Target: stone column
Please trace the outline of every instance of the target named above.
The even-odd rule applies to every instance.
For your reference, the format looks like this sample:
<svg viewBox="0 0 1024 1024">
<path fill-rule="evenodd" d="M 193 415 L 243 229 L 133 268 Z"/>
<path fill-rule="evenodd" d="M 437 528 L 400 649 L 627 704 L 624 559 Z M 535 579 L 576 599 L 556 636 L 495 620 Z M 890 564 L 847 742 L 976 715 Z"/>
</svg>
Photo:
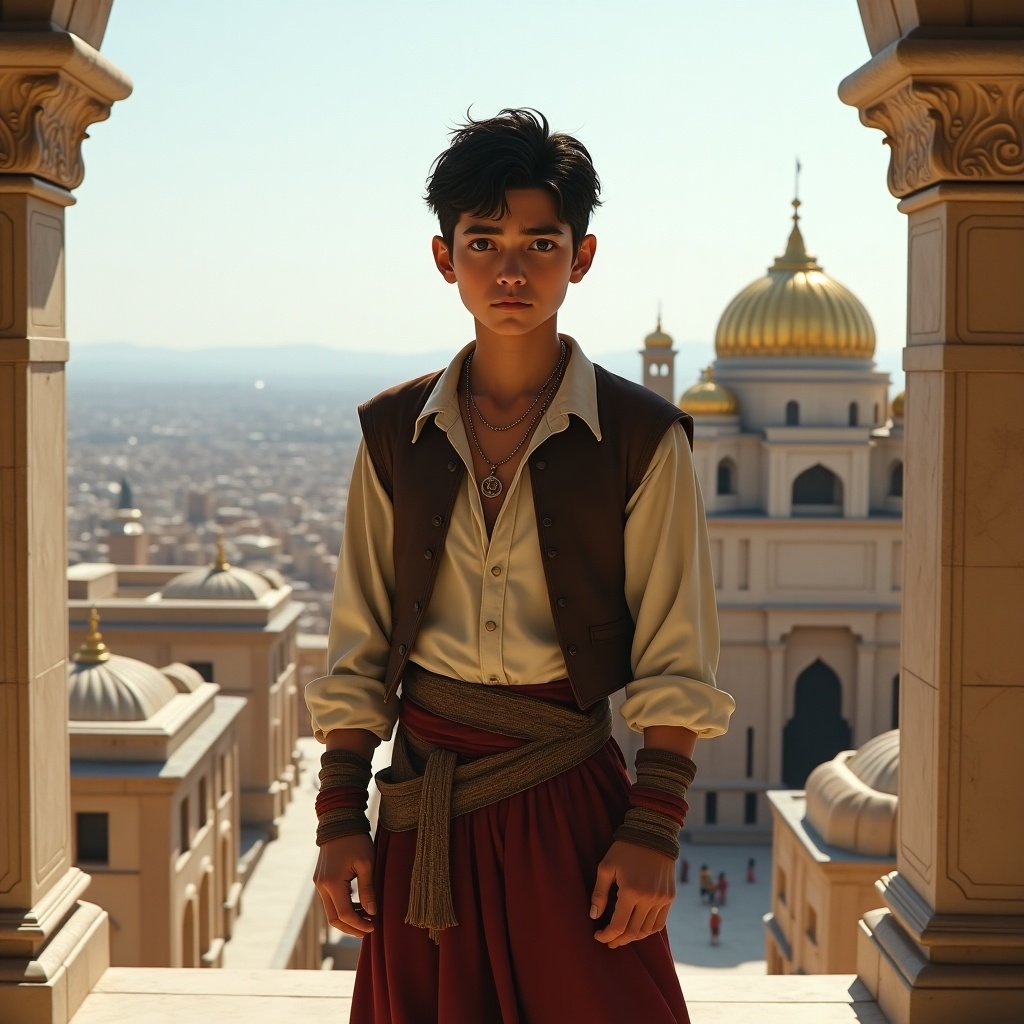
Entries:
<svg viewBox="0 0 1024 1024">
<path fill-rule="evenodd" d="M 890 4 L 860 4 L 875 57 L 841 85 L 841 99 L 859 108 L 864 124 L 884 130 L 891 153 L 889 184 L 909 222 L 907 377 L 898 870 L 878 883 L 887 906 L 862 920 L 857 969 L 891 1022 L 921 1024 L 1024 1020 L 1024 775 L 1019 766 L 1024 729 L 1024 270 L 1024 30 L 957 28 L 960 5 L 919 2 L 902 6 L 918 14 L 918 25 L 898 25 Z M 1001 24 L 1014 19 L 1003 4 Z"/>
<path fill-rule="evenodd" d="M 90 879 L 73 866 L 69 822 L 66 581 L 66 485 L 64 364 L 68 356 L 64 302 L 64 212 L 84 174 L 79 151 L 88 124 L 107 118 L 112 102 L 130 93 L 128 80 L 86 43 L 66 32 L 0 32 L 0 780 L 0 1018 L 22 1022 L 65 1024 L 109 962 L 107 917 L 99 908 L 79 900 Z"/>
</svg>

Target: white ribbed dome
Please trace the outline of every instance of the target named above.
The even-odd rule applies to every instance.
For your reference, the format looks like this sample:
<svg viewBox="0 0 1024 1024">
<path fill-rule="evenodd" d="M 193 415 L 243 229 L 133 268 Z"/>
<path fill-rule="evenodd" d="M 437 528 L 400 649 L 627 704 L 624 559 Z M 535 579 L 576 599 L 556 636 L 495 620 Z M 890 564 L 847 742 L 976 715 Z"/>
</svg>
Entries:
<svg viewBox="0 0 1024 1024">
<path fill-rule="evenodd" d="M 156 668 L 136 659 L 111 654 L 107 659 L 99 663 L 74 661 L 69 662 L 68 676 L 69 694 L 69 718 L 73 721 L 142 721 L 151 717 L 168 703 L 179 692 L 175 684 Z"/>
<path fill-rule="evenodd" d="M 807 818 L 826 842 L 850 851 L 881 857 L 895 857 L 896 843 L 897 785 L 899 758 L 899 730 L 892 730 L 873 738 L 858 751 L 847 751 L 815 768 L 806 782 Z"/>
<path fill-rule="evenodd" d="M 251 600 L 258 599 L 273 589 L 270 583 L 263 577 L 251 571 L 235 567 L 220 568 L 215 566 L 189 571 L 175 577 L 164 586 L 161 592 L 162 598 L 177 600 Z"/>
</svg>

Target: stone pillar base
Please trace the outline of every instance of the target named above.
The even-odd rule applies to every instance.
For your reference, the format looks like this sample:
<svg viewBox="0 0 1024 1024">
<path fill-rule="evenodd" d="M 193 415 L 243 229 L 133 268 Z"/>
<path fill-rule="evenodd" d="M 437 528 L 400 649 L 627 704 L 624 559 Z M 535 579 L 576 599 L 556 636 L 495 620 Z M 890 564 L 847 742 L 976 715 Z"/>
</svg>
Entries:
<svg viewBox="0 0 1024 1024">
<path fill-rule="evenodd" d="M 70 915 L 45 947 L 32 959 L 0 958 L 0 1024 L 68 1024 L 90 991 L 109 966 L 109 926 L 107 913 L 95 905 L 78 901 Z"/>
<path fill-rule="evenodd" d="M 891 1024 L 1003 1024 L 1010 1021 L 1024 1021 L 1024 975 L 1019 964 L 950 963 L 930 961 L 919 946 L 904 929 L 891 911 L 884 909 L 867 913 L 859 923 L 856 971 Z"/>
</svg>

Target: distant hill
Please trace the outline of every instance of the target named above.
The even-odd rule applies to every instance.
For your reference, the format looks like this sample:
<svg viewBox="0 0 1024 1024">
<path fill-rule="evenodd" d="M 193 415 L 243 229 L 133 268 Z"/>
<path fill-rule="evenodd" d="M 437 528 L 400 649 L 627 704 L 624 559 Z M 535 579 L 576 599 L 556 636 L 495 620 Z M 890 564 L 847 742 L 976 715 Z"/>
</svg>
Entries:
<svg viewBox="0 0 1024 1024">
<path fill-rule="evenodd" d="M 101 384 L 159 386 L 243 385 L 251 387 L 256 380 L 263 380 L 268 388 L 283 387 L 292 390 L 307 387 L 318 390 L 342 384 L 357 384 L 368 393 L 443 366 L 451 359 L 452 351 L 399 353 L 341 350 L 313 344 L 296 344 L 267 347 L 226 347 L 197 350 L 179 350 L 128 343 L 73 344 L 66 374 L 69 390 Z M 696 367 L 708 360 L 711 346 L 699 343 L 678 344 L 677 387 L 680 391 L 697 379 Z M 630 379 L 640 380 L 640 355 L 635 351 L 602 353 L 596 358 L 610 370 Z"/>
</svg>

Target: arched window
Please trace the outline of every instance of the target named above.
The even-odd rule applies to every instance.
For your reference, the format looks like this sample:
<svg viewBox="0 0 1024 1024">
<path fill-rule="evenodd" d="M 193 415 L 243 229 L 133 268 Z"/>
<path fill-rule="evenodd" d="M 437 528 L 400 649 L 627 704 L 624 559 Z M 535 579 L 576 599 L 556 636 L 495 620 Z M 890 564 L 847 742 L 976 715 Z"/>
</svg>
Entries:
<svg viewBox="0 0 1024 1024">
<path fill-rule="evenodd" d="M 837 475 L 821 464 L 817 464 L 796 477 L 792 487 L 792 504 L 794 513 L 802 512 L 815 515 L 838 515 L 842 513 L 843 493 L 842 482 Z"/>
<path fill-rule="evenodd" d="M 859 408 L 857 402 L 852 402 L 849 404 L 848 417 L 849 426 L 855 427 L 859 425 Z"/>
<path fill-rule="evenodd" d="M 735 493 L 736 469 L 735 463 L 730 458 L 724 458 L 718 463 L 717 470 L 717 482 L 716 493 L 719 495 L 730 495 Z"/>
<path fill-rule="evenodd" d="M 787 426 L 794 426 L 799 424 L 799 403 L 794 400 L 787 401 L 785 412 L 785 422 Z"/>
<path fill-rule="evenodd" d="M 842 703 L 841 684 L 838 675 L 819 657 L 797 677 L 795 688 L 794 714 L 784 728 L 782 773 L 784 785 L 790 788 L 803 788 L 810 772 L 818 765 L 833 758 L 840 752 L 849 748 L 851 739 L 851 727 L 841 714 Z"/>
<path fill-rule="evenodd" d="M 190 968 L 199 966 L 196 945 L 196 926 L 194 900 L 190 898 L 185 904 L 182 925 L 182 959 L 181 966 Z"/>
<path fill-rule="evenodd" d="M 890 471 L 889 496 L 894 497 L 902 497 L 903 493 L 903 465 L 902 461 L 897 461 L 892 466 Z"/>
</svg>

